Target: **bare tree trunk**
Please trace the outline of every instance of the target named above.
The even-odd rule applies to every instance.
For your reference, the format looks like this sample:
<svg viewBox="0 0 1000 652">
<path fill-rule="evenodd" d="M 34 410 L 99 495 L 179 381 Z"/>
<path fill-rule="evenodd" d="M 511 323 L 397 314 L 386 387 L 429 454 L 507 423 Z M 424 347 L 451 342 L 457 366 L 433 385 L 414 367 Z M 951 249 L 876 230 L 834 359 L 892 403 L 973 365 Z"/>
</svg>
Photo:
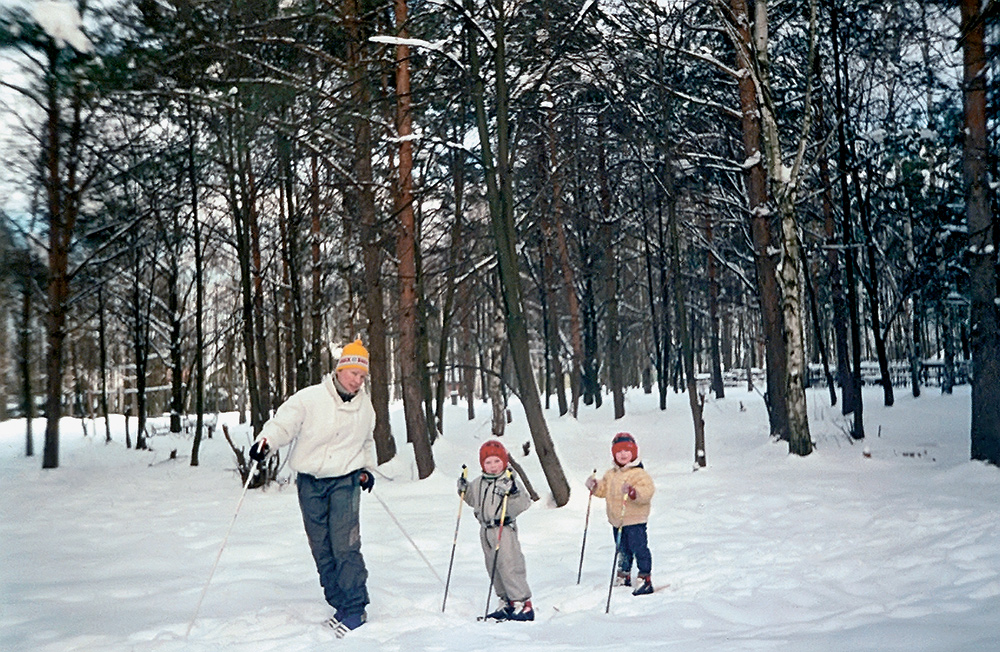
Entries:
<svg viewBox="0 0 1000 652">
<path fill-rule="evenodd" d="M 564 202 L 562 196 L 562 178 L 557 151 L 557 137 L 555 129 L 555 110 L 551 89 L 547 89 L 547 99 L 550 107 L 545 110 L 549 165 L 551 172 L 550 183 L 552 195 L 551 220 L 545 215 L 543 229 L 547 224 L 551 229 L 558 254 L 557 259 L 562 275 L 562 284 L 566 302 L 566 307 L 570 321 L 571 365 L 570 390 L 570 412 L 573 417 L 577 417 L 581 392 L 583 352 L 583 338 L 582 334 L 579 303 L 576 291 L 574 269 L 570 261 L 569 250 L 566 239 L 564 224 Z"/>
<path fill-rule="evenodd" d="M 832 316 L 837 364 L 836 380 L 840 387 L 843 398 L 842 403 L 842 413 L 847 414 L 853 411 L 851 396 L 852 381 L 850 375 L 850 367 L 847 334 L 847 312 L 840 266 L 840 256 L 835 246 L 837 242 L 835 218 L 833 209 L 832 188 L 827 157 L 822 155 L 818 159 L 819 177 L 822 189 L 822 211 L 824 219 L 824 230 L 832 312 Z M 823 94 L 818 94 L 817 99 L 817 109 L 820 123 L 826 123 L 823 107 Z M 836 405 L 836 392 L 831 381 L 831 405 Z M 817 73 L 821 70 L 817 62 Z"/>
<path fill-rule="evenodd" d="M 557 506 L 564 506 L 569 500 L 570 490 L 553 445 L 544 416 L 531 365 L 528 333 L 522 305 L 519 267 L 515 245 L 516 235 L 513 216 L 514 201 L 509 143 L 510 130 L 505 45 L 505 8 L 503 0 L 496 0 L 494 7 L 495 17 L 494 69 L 496 86 L 496 125 L 497 155 L 494 163 L 484 92 L 484 85 L 476 40 L 477 33 L 474 25 L 468 24 L 473 18 L 472 0 L 465 0 L 466 18 L 465 32 L 468 39 L 473 102 L 480 140 L 481 157 L 485 174 L 491 226 L 496 246 L 498 267 L 506 316 L 507 332 L 521 399 L 538 457 Z"/>
<path fill-rule="evenodd" d="M 654 357 L 654 363 L 657 373 L 657 383 L 660 400 L 660 410 L 665 409 L 666 396 L 664 380 L 662 372 L 663 356 L 660 326 L 660 318 L 656 309 L 656 294 L 653 273 L 653 259 L 651 237 L 649 230 L 649 216 L 644 213 L 642 221 L 643 236 L 642 240 L 643 248 L 644 267 L 646 275 L 647 298 L 649 307 L 652 333 Z M 646 206 L 645 195 L 641 205 Z M 644 195 L 644 182 L 641 186 Z"/>
<path fill-rule="evenodd" d="M 603 292 L 606 311 L 607 359 L 609 384 L 612 392 L 615 418 L 619 419 L 625 416 L 621 347 L 619 327 L 618 276 L 617 254 L 614 245 L 611 198 L 605 148 L 606 126 L 607 115 L 601 114 L 598 118 L 598 168 L 600 203 L 602 215 L 602 221 L 599 227 L 601 247 L 601 271 L 603 279 Z"/>
<path fill-rule="evenodd" d="M 239 280 L 241 292 L 241 332 L 244 349 L 244 363 L 246 378 L 246 385 L 249 395 L 251 428 L 255 436 L 264 424 L 262 404 L 258 384 L 254 327 L 250 232 L 247 202 L 251 200 L 246 196 L 242 202 L 237 200 L 237 190 L 233 179 L 230 183 L 230 207 L 234 224 L 237 248 L 237 257 L 240 274 Z"/>
<path fill-rule="evenodd" d="M 23 281 L 21 303 L 21 321 L 19 331 L 19 368 L 21 379 L 21 388 L 23 412 L 26 420 L 25 447 L 25 455 L 31 458 L 34 454 L 33 427 L 35 408 L 31 378 L 30 364 L 31 344 L 30 336 L 32 331 L 31 326 L 32 294 L 31 286 L 33 282 L 29 275 L 26 275 Z M 25 265 L 25 269 L 29 269 L 29 265 Z"/>
<path fill-rule="evenodd" d="M 48 306 L 46 364 L 46 424 L 42 468 L 57 468 L 59 464 L 59 424 L 62 414 L 63 350 L 66 333 L 67 304 L 69 295 L 68 260 L 77 211 L 72 198 L 73 184 L 66 184 L 65 191 L 62 177 L 60 145 L 61 119 L 57 72 L 58 47 L 53 39 L 47 45 L 48 66 L 46 76 L 46 151 L 45 182 L 49 212 L 48 279 Z M 73 130 L 78 138 L 79 122 L 79 110 L 77 107 Z"/>
<path fill-rule="evenodd" d="M 676 221 L 677 217 L 672 209 L 669 215 L 671 243 L 671 265 L 677 314 L 676 327 L 681 346 L 682 359 L 685 370 L 686 386 L 693 422 L 695 437 L 695 455 L 694 464 L 696 469 L 706 466 L 705 439 L 703 412 L 703 399 L 699 396 L 694 368 L 694 352 L 689 327 L 689 315 L 686 305 L 686 289 L 681 275 L 679 234 Z"/>
<path fill-rule="evenodd" d="M 320 382 L 323 374 L 322 365 L 323 336 L 322 329 L 323 299 L 323 282 L 321 252 L 321 240 L 322 234 L 320 209 L 319 162 L 317 153 L 313 152 L 310 158 L 311 172 L 310 199 L 311 226 L 310 231 L 311 253 L 311 280 L 312 286 L 310 312 L 311 335 L 310 356 L 310 383 L 315 384 Z"/>
<path fill-rule="evenodd" d="M 672 354 L 672 327 L 670 293 L 669 257 L 667 248 L 665 220 L 663 214 L 664 201 L 666 202 L 668 215 L 673 214 L 676 197 L 673 184 L 673 177 L 668 163 L 664 161 L 659 167 L 657 175 L 657 199 L 656 203 L 657 217 L 658 267 L 659 275 L 660 301 L 662 309 L 662 356 L 658 370 L 659 406 L 662 411 L 667 407 L 667 394 L 669 387 L 669 367 Z"/>
<path fill-rule="evenodd" d="M 204 258 L 200 218 L 198 188 L 198 177 L 195 159 L 196 134 L 193 118 L 190 98 L 187 102 L 188 158 L 187 162 L 191 200 L 191 209 L 194 245 L 195 287 L 195 409 L 196 416 L 195 431 L 193 440 L 190 465 L 198 467 L 200 460 L 200 447 L 204 425 L 205 395 L 205 377 L 204 296 Z"/>
<path fill-rule="evenodd" d="M 112 441 L 110 425 L 107 385 L 107 370 L 108 362 L 105 313 L 104 286 L 102 282 L 97 288 L 98 314 L 98 337 L 101 391 L 100 400 L 101 409 L 105 423 L 105 444 Z"/>
<path fill-rule="evenodd" d="M 985 19 L 979 12 L 979 0 L 961 0 L 964 77 L 965 136 L 963 176 L 966 188 L 969 243 L 968 251 L 972 255 L 971 282 L 971 323 L 973 358 L 975 365 L 972 393 L 971 458 L 1000 466 L 1000 326 L 997 319 L 997 294 L 995 261 L 996 242 L 994 217 L 991 212 L 987 189 L 988 185 L 985 74 L 986 56 L 984 44 Z"/>
<path fill-rule="evenodd" d="M 855 415 L 851 435 L 855 439 L 864 439 L 863 402 L 861 390 L 861 351 L 860 322 L 855 274 L 856 262 L 852 254 L 853 246 L 850 194 L 848 188 L 848 149 L 846 128 L 847 108 L 850 104 L 847 92 L 846 68 L 841 58 L 840 46 L 840 10 L 832 5 L 830 31 L 833 36 L 832 43 L 834 66 L 834 86 L 835 113 L 837 117 L 838 163 L 840 170 L 840 191 L 842 206 L 842 241 L 845 265 L 845 283 L 847 291 L 847 303 L 851 332 L 852 371 L 849 384 L 851 400 L 847 401 L 848 393 L 845 389 L 843 412 L 847 415 L 849 406 Z"/>
<path fill-rule="evenodd" d="M 144 247 L 136 244 L 133 248 L 133 275 L 130 301 L 133 314 L 132 332 L 135 373 L 135 401 L 137 421 L 136 440 L 135 450 L 143 450 L 147 448 L 145 431 L 147 411 L 146 385 L 150 343 L 150 327 L 151 317 L 150 313 L 153 291 L 154 279 L 152 273 L 147 288 L 142 287 L 142 267 Z"/>
<path fill-rule="evenodd" d="M 766 64 L 761 64 L 759 80 L 761 96 L 766 99 L 760 106 L 764 151 L 768 164 L 772 192 L 776 199 L 780 217 L 782 258 L 778 276 L 780 286 L 785 338 L 785 396 L 787 416 L 789 452 L 802 456 L 810 454 L 813 449 L 809 428 L 805 389 L 805 345 L 801 282 L 803 257 L 795 204 L 802 161 L 806 150 L 813 117 L 811 103 L 812 65 L 806 78 L 802 124 L 795 159 L 786 178 L 775 110 L 770 102 L 773 95 L 770 90 Z M 765 0 L 756 0 L 756 55 L 766 60 L 767 46 L 767 13 Z M 810 0 L 809 37 L 809 56 L 811 62 L 815 59 L 816 0 Z"/>
<path fill-rule="evenodd" d="M 831 406 L 836 405 L 837 399 L 835 381 L 830 368 L 827 350 L 820 317 L 817 297 L 812 279 L 813 274 L 807 263 L 803 268 L 806 293 L 808 297 L 814 332 L 814 337 L 821 361 L 831 401 Z"/>
<path fill-rule="evenodd" d="M 709 288 L 709 306 L 711 366 L 711 390 L 717 399 L 722 399 L 725 395 L 719 342 L 720 336 L 719 301 L 719 285 L 717 277 L 715 256 L 712 249 L 713 237 L 713 228 L 710 220 L 706 225 L 706 240 L 709 245 L 709 251 L 707 257 L 707 273 Z"/>
<path fill-rule="evenodd" d="M 461 377 L 467 408 L 467 417 L 470 421 L 475 419 L 475 357 L 473 353 L 473 339 L 470 321 L 475 313 L 470 301 L 470 283 L 465 283 L 462 287 L 463 299 L 461 303 L 464 307 L 461 326 L 462 348 L 461 354 L 463 363 Z"/>
<path fill-rule="evenodd" d="M 891 407 L 894 403 L 894 396 L 885 341 L 885 336 L 882 331 L 881 317 L 878 267 L 875 237 L 871 227 L 871 218 L 870 191 L 862 196 L 858 175 L 854 175 L 856 189 L 859 208 L 859 218 L 865 239 L 865 249 L 867 260 L 868 273 L 866 287 L 869 300 L 869 310 L 872 326 L 872 336 L 874 341 L 880 372 L 884 398 L 884 406 Z M 870 180 L 873 173 L 869 165 L 868 174 Z"/>
<path fill-rule="evenodd" d="M 555 262 L 552 250 L 553 243 L 551 237 L 552 228 L 547 219 L 548 211 L 544 211 L 540 218 L 543 226 L 542 251 L 542 298 L 544 309 L 544 326 L 547 356 L 547 370 L 546 377 L 552 380 L 551 390 L 556 394 L 559 415 L 563 417 L 569 410 L 565 391 L 564 370 L 562 364 L 562 349 L 559 328 L 559 316 L 556 286 L 559 282 L 555 273 Z"/>
<path fill-rule="evenodd" d="M 383 234 L 379 231 L 372 169 L 372 127 L 368 115 L 371 103 L 371 93 L 366 73 L 367 61 L 364 55 L 365 30 L 368 26 L 360 0 L 350 0 L 345 6 L 348 43 L 349 75 L 352 82 L 351 90 L 357 116 L 354 126 L 354 175 L 357 186 L 348 194 L 355 197 L 359 220 L 365 284 L 364 302 L 368 325 L 368 346 L 370 357 L 371 396 L 376 416 L 374 436 L 379 465 L 395 457 L 397 450 L 395 440 L 392 435 L 389 413 L 390 368 L 386 335 L 387 327 L 385 315 L 383 277 Z"/>
<path fill-rule="evenodd" d="M 447 361 L 455 308 L 456 282 L 459 261 L 462 256 L 462 248 L 465 243 L 463 235 L 463 221 L 465 178 L 465 152 L 454 148 L 452 155 L 453 200 L 454 210 L 449 249 L 447 271 L 445 281 L 445 295 L 441 311 L 441 329 L 436 366 L 437 373 L 435 395 L 436 433 L 443 434 L 443 413 L 447 381 Z"/>
<path fill-rule="evenodd" d="M 487 375 L 488 383 L 488 393 L 491 405 L 491 436 L 500 437 L 505 434 L 507 406 L 503 391 L 503 368 L 505 335 L 503 318 L 497 309 L 490 329 L 491 339 L 491 360 L 493 361 L 492 372 Z"/>
<path fill-rule="evenodd" d="M 245 166 L 248 196 L 246 201 L 250 232 L 250 239 L 249 243 L 251 255 L 253 286 L 253 329 L 255 345 L 255 370 L 257 381 L 259 420 L 261 427 L 269 417 L 271 410 L 271 400 L 270 379 L 267 349 L 267 338 L 265 317 L 267 313 L 264 306 L 263 267 L 261 255 L 259 219 L 257 205 L 256 174 L 247 149 Z M 260 431 L 256 428 L 255 433 Z"/>
<path fill-rule="evenodd" d="M 407 438 L 413 444 L 419 479 L 427 478 L 434 470 L 434 462 L 425 414 L 422 410 L 422 397 L 417 347 L 418 343 L 416 232 L 412 190 L 412 133 L 410 107 L 409 47 L 401 42 L 396 48 L 397 134 L 399 141 L 399 154 L 396 196 L 396 210 L 399 217 L 397 247 L 399 286 L 399 357 Z M 401 40 L 407 38 L 407 0 L 394 0 L 397 35 Z"/>
<path fill-rule="evenodd" d="M 743 166 L 748 190 L 751 227 L 765 346 L 767 391 L 766 400 L 772 436 L 786 441 L 789 436 L 788 409 L 785 395 L 786 381 L 786 355 L 784 328 L 776 263 L 772 253 L 773 239 L 770 222 L 770 205 L 767 187 L 767 178 L 761 148 L 761 115 L 754 78 L 751 54 L 752 42 L 749 27 L 750 23 L 746 0 L 730 0 L 731 20 L 737 35 L 734 41 L 740 75 L 738 83 L 741 107 L 745 162 Z"/>
<path fill-rule="evenodd" d="M 165 248 L 168 252 L 166 286 L 167 284 L 167 321 L 169 329 L 169 352 L 170 376 L 170 433 L 181 433 L 181 415 L 184 410 L 183 371 L 181 350 L 182 340 L 182 330 L 180 296 L 180 270 L 179 266 L 180 252 L 180 238 L 177 209 L 171 207 L 171 230 L 164 229 L 164 233 L 170 241 Z"/>
</svg>

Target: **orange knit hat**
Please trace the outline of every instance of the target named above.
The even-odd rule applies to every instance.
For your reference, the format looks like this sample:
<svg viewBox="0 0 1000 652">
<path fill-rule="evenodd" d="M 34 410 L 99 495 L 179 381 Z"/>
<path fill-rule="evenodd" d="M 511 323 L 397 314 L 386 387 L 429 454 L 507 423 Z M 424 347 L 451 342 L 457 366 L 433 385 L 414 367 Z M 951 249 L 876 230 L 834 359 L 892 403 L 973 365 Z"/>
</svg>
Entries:
<svg viewBox="0 0 1000 652">
<path fill-rule="evenodd" d="M 344 346 L 336 368 L 337 371 L 348 368 L 354 368 L 369 372 L 369 354 L 359 338 L 353 342 Z"/>
</svg>

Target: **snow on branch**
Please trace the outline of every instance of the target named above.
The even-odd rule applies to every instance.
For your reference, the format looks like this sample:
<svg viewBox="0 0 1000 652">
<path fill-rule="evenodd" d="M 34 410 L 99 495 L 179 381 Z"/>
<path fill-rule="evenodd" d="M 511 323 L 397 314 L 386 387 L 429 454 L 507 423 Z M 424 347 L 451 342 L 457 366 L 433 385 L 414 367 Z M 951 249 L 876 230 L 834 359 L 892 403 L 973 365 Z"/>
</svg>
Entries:
<svg viewBox="0 0 1000 652">
<path fill-rule="evenodd" d="M 374 36 L 369 39 L 371 42 L 395 46 L 403 45 L 414 48 L 428 50 L 439 54 L 446 58 L 457 66 L 460 70 L 464 70 L 462 62 L 453 55 L 444 49 L 445 41 L 433 42 L 422 39 L 410 38 L 404 38 L 389 36 Z"/>
<path fill-rule="evenodd" d="M 93 51 L 93 45 L 82 30 L 82 18 L 77 9 L 71 3 L 54 0 L 43 0 L 34 5 L 32 12 L 32 17 L 49 37 L 61 48 L 68 45 L 81 53 L 88 53 Z"/>
</svg>

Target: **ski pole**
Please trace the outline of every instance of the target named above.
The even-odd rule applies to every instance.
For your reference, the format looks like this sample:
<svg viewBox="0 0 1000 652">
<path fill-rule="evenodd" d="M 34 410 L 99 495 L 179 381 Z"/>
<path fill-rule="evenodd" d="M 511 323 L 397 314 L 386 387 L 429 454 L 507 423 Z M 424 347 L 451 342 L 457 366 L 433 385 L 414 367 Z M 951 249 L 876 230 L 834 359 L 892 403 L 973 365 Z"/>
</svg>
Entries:
<svg viewBox="0 0 1000 652">
<path fill-rule="evenodd" d="M 509 493 L 506 493 L 503 498 L 499 523 L 499 527 L 490 577 L 490 582 L 488 590 L 484 620 L 488 617 L 490 599 L 495 580 L 495 575 L 497 567 L 501 541 L 506 515 Z M 506 478 L 511 479 L 511 473 L 509 468 L 506 473 Z"/>
<path fill-rule="evenodd" d="M 615 579 L 620 551 L 621 540 L 624 527 L 624 518 L 628 496 L 628 492 L 623 492 L 622 499 L 622 506 L 620 518 L 620 525 L 616 534 L 615 547 L 615 552 L 610 581 L 605 614 L 609 613 L 611 597 Z"/>
<path fill-rule="evenodd" d="M 463 489 L 460 493 L 460 497 L 452 548 L 449 563 L 442 607 L 442 613 L 444 613 L 449 589 L 453 565 L 457 544 L 457 540 L 459 533 L 459 528 L 466 489 Z M 464 481 L 467 477 L 467 466 L 463 464 L 461 477 Z"/>
<path fill-rule="evenodd" d="M 427 558 L 419 548 L 414 541 L 406 531 L 385 502 L 377 493 L 372 492 L 375 497 L 385 510 L 397 527 L 408 541 L 438 580 L 444 585 L 444 582 Z"/>
<path fill-rule="evenodd" d="M 187 627 L 184 638 L 187 639 L 192 629 L 199 612 L 208 589 L 218 565 L 225 547 L 234 525 L 250 483 L 255 474 L 258 463 L 255 459 L 251 464 L 248 474 L 234 512 L 231 522 L 220 547 L 212 567 L 207 581 L 201 593 L 193 616 Z"/>
<path fill-rule="evenodd" d="M 583 539 L 581 547 L 580 559 L 578 571 L 577 584 L 579 585 L 581 580 L 585 546 L 589 524 L 589 519 L 593 494 L 592 489 L 589 494 L 588 499 L 585 521 L 585 525 L 583 535 Z M 594 469 L 595 476 L 598 469 Z"/>
</svg>

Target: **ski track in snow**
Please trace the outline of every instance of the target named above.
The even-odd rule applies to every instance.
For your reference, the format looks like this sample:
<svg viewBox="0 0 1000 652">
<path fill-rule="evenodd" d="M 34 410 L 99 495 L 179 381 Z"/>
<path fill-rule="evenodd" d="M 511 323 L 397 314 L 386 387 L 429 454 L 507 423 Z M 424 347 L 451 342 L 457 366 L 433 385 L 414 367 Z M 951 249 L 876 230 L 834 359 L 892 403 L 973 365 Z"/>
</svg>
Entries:
<svg viewBox="0 0 1000 652">
<path fill-rule="evenodd" d="M 828 404 L 825 390 L 810 390 L 810 428 L 818 450 L 806 459 L 788 456 L 786 445 L 769 441 L 763 402 L 741 388 L 727 388 L 728 398 L 705 403 L 707 468 L 692 473 L 693 433 L 686 398 L 671 393 L 667 411 L 658 410 L 656 396 L 629 390 L 626 417 L 615 422 L 610 404 L 598 410 L 581 404 L 578 420 L 546 412 L 555 445 L 573 492 L 568 506 L 555 510 L 536 458 L 520 454 L 529 436 L 518 405 L 504 440 L 543 498 L 518 520 L 536 612 L 535 623 L 476 623 L 486 609 L 488 580 L 471 510 L 463 511 L 446 613 L 440 613 L 446 575 L 458 508 L 455 482 L 463 463 L 477 473 L 478 446 L 489 436 L 489 405 L 476 403 L 477 420 L 468 423 L 464 406 L 446 406 L 445 436 L 433 447 L 438 470 L 418 483 L 410 447 L 405 444 L 401 406 L 392 406 L 399 456 L 380 468 L 375 489 L 393 516 L 372 496 L 362 495 L 362 547 L 369 570 L 369 623 L 341 640 L 321 624 L 329 617 L 306 541 L 292 484 L 249 491 L 189 636 L 184 637 L 236 507 L 241 487 L 228 446 L 221 436 L 204 441 L 198 468 L 168 457 L 171 448 L 189 454 L 190 436 L 154 436 L 149 453 L 125 450 L 122 417 L 112 420 L 114 442 L 103 444 L 103 422 L 87 423 L 91 436 L 83 436 L 79 419 L 62 423 L 60 469 L 40 470 L 44 421 L 35 423 L 35 458 L 24 458 L 24 421 L 0 423 L 0 651 L 125 651 L 147 652 L 364 650 L 493 651 L 499 648 L 552 652 L 575 650 L 729 650 L 766 651 L 915 650 L 966 651 L 1000 649 L 996 618 L 1000 608 L 1000 469 L 969 461 L 969 387 L 959 387 L 953 396 L 939 396 L 930 388 L 917 400 L 900 388 L 895 408 L 880 407 L 880 387 L 866 394 L 866 442 L 852 444 L 844 434 L 848 420 Z M 649 526 L 655 594 L 634 598 L 626 587 L 614 588 L 609 615 L 605 613 L 614 544 L 601 499 L 593 499 L 581 583 L 576 583 L 587 500 L 585 477 L 610 466 L 610 437 L 622 430 L 635 434 L 646 467 L 658 485 Z M 248 439 L 233 415 L 222 415 L 239 443 Z M 392 520 L 395 516 L 436 572 L 432 571 Z"/>
</svg>

